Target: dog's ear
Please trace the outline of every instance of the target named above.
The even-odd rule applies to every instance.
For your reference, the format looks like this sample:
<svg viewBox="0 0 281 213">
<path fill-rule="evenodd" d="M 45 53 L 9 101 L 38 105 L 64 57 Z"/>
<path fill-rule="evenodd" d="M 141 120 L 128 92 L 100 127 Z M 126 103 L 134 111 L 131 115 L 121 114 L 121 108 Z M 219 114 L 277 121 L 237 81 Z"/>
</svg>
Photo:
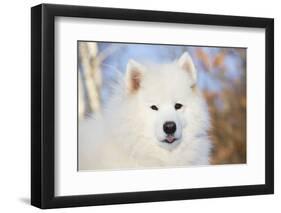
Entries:
<svg viewBox="0 0 281 213">
<path fill-rule="evenodd" d="M 180 58 L 179 57 L 178 63 L 182 70 L 187 71 L 190 75 L 193 81 L 194 85 L 196 84 L 197 80 L 197 71 L 194 64 L 192 59 L 188 52 L 184 52 Z"/>
<path fill-rule="evenodd" d="M 131 93 L 137 92 L 140 87 L 140 86 L 144 71 L 145 71 L 145 67 L 137 62 L 133 60 L 129 60 L 128 65 L 127 63 L 126 78 L 126 82 L 127 88 L 130 94 Z"/>
</svg>

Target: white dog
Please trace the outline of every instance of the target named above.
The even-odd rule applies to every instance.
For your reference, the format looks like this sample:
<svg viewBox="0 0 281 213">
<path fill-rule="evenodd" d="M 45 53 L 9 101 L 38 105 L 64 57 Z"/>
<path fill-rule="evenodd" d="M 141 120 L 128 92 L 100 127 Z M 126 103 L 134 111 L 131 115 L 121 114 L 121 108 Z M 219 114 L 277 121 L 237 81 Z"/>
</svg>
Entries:
<svg viewBox="0 0 281 213">
<path fill-rule="evenodd" d="M 207 106 L 196 84 L 197 74 L 193 61 L 186 51 L 179 59 L 172 63 L 168 64 L 164 64 L 144 65 L 132 60 L 128 62 L 126 73 L 123 84 L 115 92 L 114 96 L 102 114 L 97 118 L 80 122 L 79 129 L 79 170 L 114 169 L 132 169 L 154 167 L 173 167 L 193 165 L 207 165 L 209 162 L 209 155 L 211 147 L 211 143 L 207 134 L 210 124 Z"/>
</svg>

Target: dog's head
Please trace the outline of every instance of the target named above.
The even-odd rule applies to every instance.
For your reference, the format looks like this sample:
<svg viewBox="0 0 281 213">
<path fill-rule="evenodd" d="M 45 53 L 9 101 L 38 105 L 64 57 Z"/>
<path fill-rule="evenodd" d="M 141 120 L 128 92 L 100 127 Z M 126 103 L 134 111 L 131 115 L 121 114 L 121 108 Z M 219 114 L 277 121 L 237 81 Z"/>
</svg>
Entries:
<svg viewBox="0 0 281 213">
<path fill-rule="evenodd" d="M 197 72 L 191 58 L 186 51 L 179 59 L 172 63 L 159 65 L 145 65 L 132 60 L 127 64 L 126 80 L 127 94 L 137 100 L 137 106 L 136 113 L 138 113 L 138 118 L 141 119 L 145 136 L 152 138 L 163 147 L 170 150 L 174 149 L 181 142 L 183 137 L 186 137 L 185 133 L 190 134 L 197 132 L 202 119 L 206 110 L 203 105 L 201 94 L 199 93 L 196 85 L 197 81 Z"/>
</svg>

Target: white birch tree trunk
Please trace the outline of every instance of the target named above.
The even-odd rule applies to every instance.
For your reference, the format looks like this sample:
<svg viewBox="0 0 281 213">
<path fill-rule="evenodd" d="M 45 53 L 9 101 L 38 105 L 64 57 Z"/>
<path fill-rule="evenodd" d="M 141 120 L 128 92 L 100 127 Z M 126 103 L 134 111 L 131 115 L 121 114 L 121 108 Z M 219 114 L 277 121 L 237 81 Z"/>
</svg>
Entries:
<svg viewBox="0 0 281 213">
<path fill-rule="evenodd" d="M 81 98 L 79 96 L 79 116 L 83 116 L 87 113 L 97 113 L 100 109 L 100 88 L 102 83 L 102 79 L 99 60 L 97 56 L 98 49 L 97 48 L 97 44 L 95 43 L 79 42 L 79 56 L 80 62 L 83 68 L 83 73 L 80 69 L 79 80 L 79 95 Z M 81 85 L 84 83 L 84 86 Z M 83 79 L 82 76 L 80 76 L 83 75 Z"/>
</svg>

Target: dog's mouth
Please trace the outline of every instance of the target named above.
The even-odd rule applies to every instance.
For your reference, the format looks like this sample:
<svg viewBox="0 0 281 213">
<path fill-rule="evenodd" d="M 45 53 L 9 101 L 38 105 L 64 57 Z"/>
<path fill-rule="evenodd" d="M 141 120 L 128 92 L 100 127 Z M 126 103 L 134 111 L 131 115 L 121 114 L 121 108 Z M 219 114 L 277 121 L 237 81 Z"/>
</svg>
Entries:
<svg viewBox="0 0 281 213">
<path fill-rule="evenodd" d="M 170 144 L 174 143 L 177 139 L 174 135 L 167 135 L 165 139 L 161 141 L 169 144 Z"/>
</svg>

